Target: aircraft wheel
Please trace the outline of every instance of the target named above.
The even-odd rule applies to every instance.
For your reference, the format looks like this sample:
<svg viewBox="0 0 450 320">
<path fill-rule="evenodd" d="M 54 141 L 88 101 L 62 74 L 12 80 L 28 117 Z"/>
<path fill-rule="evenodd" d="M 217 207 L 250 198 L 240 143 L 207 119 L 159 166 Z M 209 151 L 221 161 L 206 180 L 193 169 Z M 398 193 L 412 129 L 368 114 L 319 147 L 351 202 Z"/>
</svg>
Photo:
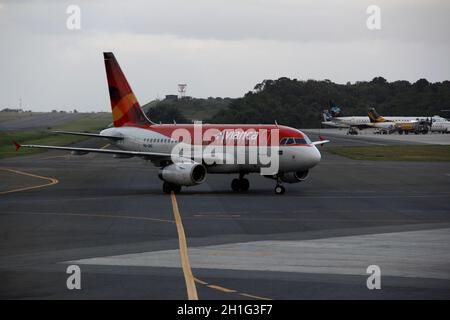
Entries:
<svg viewBox="0 0 450 320">
<path fill-rule="evenodd" d="M 231 183 L 231 187 L 234 192 L 239 192 L 240 190 L 240 180 L 238 179 L 233 179 Z"/>
<path fill-rule="evenodd" d="M 181 192 L 181 185 L 177 185 L 173 184 L 172 187 L 172 192 L 173 190 L 175 194 L 177 194 Z"/>
<path fill-rule="evenodd" d="M 163 192 L 167 194 L 170 194 L 171 190 L 171 188 L 170 183 L 169 183 L 165 181 L 163 183 Z"/>
<path fill-rule="evenodd" d="M 243 191 L 248 191 L 249 189 L 249 180 L 244 178 L 240 180 L 240 190 Z"/>
<path fill-rule="evenodd" d="M 283 186 L 279 185 L 277 185 L 274 190 L 275 192 L 275 194 L 280 195 L 284 194 L 285 192 L 285 188 Z"/>
</svg>

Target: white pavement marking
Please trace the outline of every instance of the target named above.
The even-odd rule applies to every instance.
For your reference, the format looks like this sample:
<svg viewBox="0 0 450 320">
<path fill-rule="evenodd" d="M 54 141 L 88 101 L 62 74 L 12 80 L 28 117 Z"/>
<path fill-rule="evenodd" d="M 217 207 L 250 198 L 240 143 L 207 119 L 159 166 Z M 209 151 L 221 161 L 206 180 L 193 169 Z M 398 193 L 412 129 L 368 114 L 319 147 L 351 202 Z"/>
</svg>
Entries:
<svg viewBox="0 0 450 320">
<path fill-rule="evenodd" d="M 450 229 L 435 229 L 429 230 L 403 232 L 327 238 L 323 239 L 291 241 L 260 241 L 190 248 L 191 265 L 195 268 L 267 271 L 329 274 L 366 275 L 366 267 L 373 264 L 380 266 L 382 275 L 425 278 L 450 279 Z M 73 264 L 161 267 L 179 267 L 179 250 L 165 250 L 160 251 L 93 258 L 67 262 Z"/>
</svg>

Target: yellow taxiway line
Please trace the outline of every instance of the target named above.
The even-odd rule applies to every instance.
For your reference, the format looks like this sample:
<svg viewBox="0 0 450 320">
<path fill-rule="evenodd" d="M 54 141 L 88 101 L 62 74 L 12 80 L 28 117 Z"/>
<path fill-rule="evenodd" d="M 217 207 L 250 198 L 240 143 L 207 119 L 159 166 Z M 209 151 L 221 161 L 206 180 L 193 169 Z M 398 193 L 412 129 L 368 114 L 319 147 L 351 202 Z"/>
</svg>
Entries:
<svg viewBox="0 0 450 320">
<path fill-rule="evenodd" d="M 273 299 L 263 297 L 250 294 L 244 293 L 240 293 L 240 295 L 245 297 L 254 299 L 259 300 L 265 300 L 269 301 Z"/>
<path fill-rule="evenodd" d="M 231 289 L 230 289 L 217 285 L 206 285 L 210 288 L 213 289 L 227 293 L 235 293 L 236 291 L 237 290 Z"/>
<path fill-rule="evenodd" d="M 196 282 L 209 288 L 215 290 L 220 291 L 224 293 L 230 293 L 237 294 L 244 297 L 257 300 L 272 300 L 272 299 L 265 297 L 250 294 L 237 291 L 238 290 L 227 288 L 222 286 L 211 284 L 197 278 L 194 278 L 195 282 Z"/>
<path fill-rule="evenodd" d="M 228 288 L 218 285 L 214 284 L 210 284 L 197 278 L 194 278 L 191 267 L 188 254 L 186 238 L 177 202 L 174 192 L 171 192 L 171 197 L 174 217 L 177 228 L 179 240 L 180 256 L 183 271 L 187 289 L 188 295 L 188 300 L 198 300 L 198 297 L 195 283 L 196 282 L 209 288 L 215 290 L 225 293 L 229 293 L 238 294 L 244 297 L 253 299 L 262 300 L 271 300 L 271 299 L 263 297 L 245 293 L 239 292 L 236 290 Z"/>
<path fill-rule="evenodd" d="M 187 289 L 188 299 L 191 300 L 198 300 L 198 296 L 196 287 L 195 282 L 191 268 L 187 248 L 187 244 L 184 230 L 181 218 L 179 211 L 175 194 L 172 190 L 171 196 L 173 211 L 174 216 L 178 234 L 179 242 L 179 248 L 181 263 L 184 275 L 186 285 Z"/>
<path fill-rule="evenodd" d="M 45 180 L 49 181 L 50 182 L 44 184 L 27 187 L 25 187 L 4 191 L 0 191 L 0 195 L 30 190 L 50 186 L 59 183 L 58 179 L 47 177 L 42 176 L 21 171 L 17 170 L 0 168 L 0 170 L 6 171 L 21 175 L 28 176 Z"/>
<path fill-rule="evenodd" d="M 227 293 L 234 293 L 249 298 L 261 300 L 272 300 L 264 297 L 239 292 L 236 290 L 227 288 L 217 285 L 209 284 L 206 282 L 196 278 L 194 278 L 191 267 L 188 254 L 186 238 L 176 198 L 175 194 L 172 191 L 171 196 L 172 204 L 175 221 L 144 217 L 129 216 L 123 215 L 119 216 L 96 214 L 79 214 L 67 213 L 63 214 L 47 213 L 34 213 L 37 214 L 61 215 L 70 216 L 109 218 L 131 219 L 163 222 L 176 223 L 179 241 L 180 255 L 181 262 L 187 289 L 188 297 L 189 300 L 198 300 L 198 296 L 195 282 L 205 286 L 211 289 Z M 4 191 L 0 191 L 0 195 L 5 194 L 30 190 L 41 188 L 57 184 L 59 180 L 55 178 L 47 177 L 34 174 L 17 170 L 0 168 L 0 170 L 11 172 L 17 174 L 41 179 L 49 181 L 48 183 L 27 187 L 20 188 Z M 106 145 L 102 148 L 105 148 L 109 145 Z"/>
</svg>

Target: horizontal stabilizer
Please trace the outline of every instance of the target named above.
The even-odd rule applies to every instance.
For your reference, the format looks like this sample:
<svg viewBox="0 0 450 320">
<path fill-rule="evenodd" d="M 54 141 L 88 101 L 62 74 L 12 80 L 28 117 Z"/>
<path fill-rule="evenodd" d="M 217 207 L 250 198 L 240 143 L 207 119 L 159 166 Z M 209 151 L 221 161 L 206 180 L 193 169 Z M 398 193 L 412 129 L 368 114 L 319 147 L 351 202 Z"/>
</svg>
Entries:
<svg viewBox="0 0 450 320">
<path fill-rule="evenodd" d="M 16 149 L 17 152 L 21 147 L 21 145 L 17 142 L 13 140 L 12 142 L 14 145 Z"/>
</svg>

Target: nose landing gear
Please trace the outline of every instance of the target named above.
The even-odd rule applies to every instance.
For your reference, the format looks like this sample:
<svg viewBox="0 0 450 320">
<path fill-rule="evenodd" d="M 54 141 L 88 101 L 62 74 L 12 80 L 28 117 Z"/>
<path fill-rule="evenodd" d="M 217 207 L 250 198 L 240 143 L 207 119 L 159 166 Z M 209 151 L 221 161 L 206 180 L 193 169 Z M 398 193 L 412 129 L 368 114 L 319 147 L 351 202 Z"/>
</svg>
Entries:
<svg viewBox="0 0 450 320">
<path fill-rule="evenodd" d="M 281 179 L 279 175 L 276 176 L 277 182 L 277 184 L 274 189 L 275 194 L 280 195 L 284 194 L 285 193 L 285 189 L 281 184 Z"/>
<path fill-rule="evenodd" d="M 285 188 L 281 185 L 276 185 L 276 186 L 274 190 L 275 194 L 280 195 L 284 194 L 285 192 Z"/>
</svg>

